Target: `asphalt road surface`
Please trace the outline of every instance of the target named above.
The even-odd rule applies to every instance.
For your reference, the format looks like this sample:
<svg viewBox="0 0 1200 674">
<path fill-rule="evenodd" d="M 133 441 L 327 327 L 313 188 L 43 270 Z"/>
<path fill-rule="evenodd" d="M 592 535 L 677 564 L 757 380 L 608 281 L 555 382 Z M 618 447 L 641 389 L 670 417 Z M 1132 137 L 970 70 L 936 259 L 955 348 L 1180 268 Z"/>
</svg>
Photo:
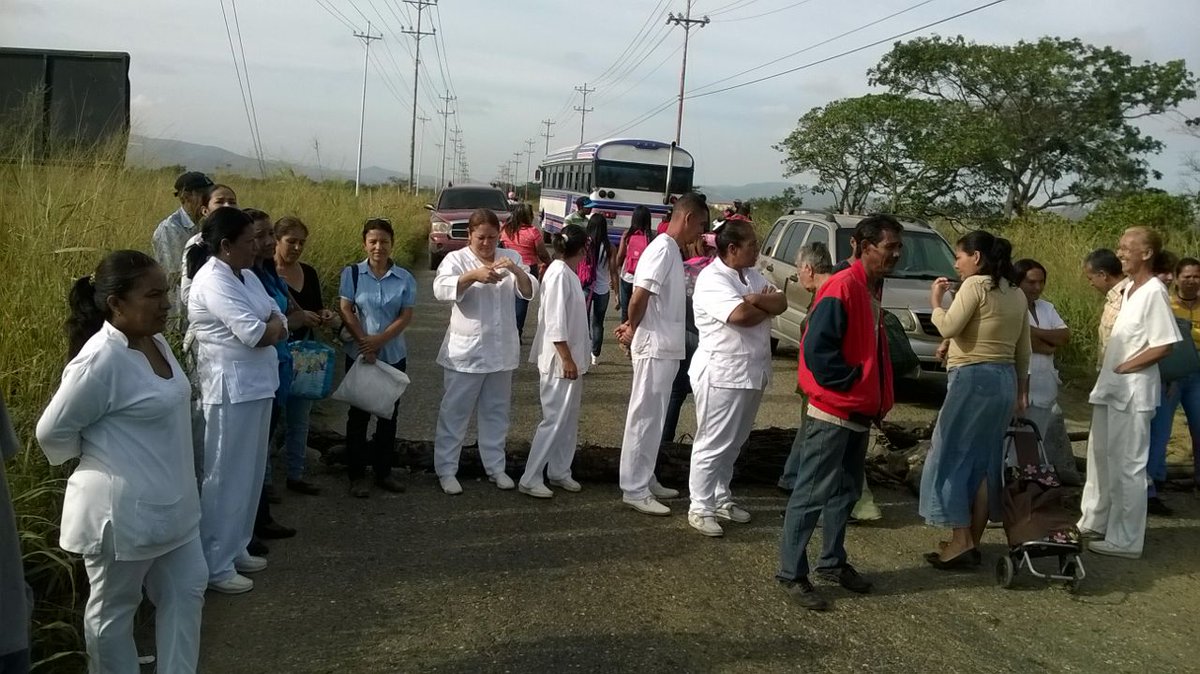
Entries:
<svg viewBox="0 0 1200 674">
<path fill-rule="evenodd" d="M 676 500 L 670 518 L 648 518 L 621 505 L 616 484 L 585 483 L 583 492 L 543 501 L 499 490 L 484 480 L 465 480 L 463 496 L 445 497 L 430 474 L 405 475 L 407 494 L 350 498 L 343 474 L 315 465 L 311 478 L 326 490 L 318 497 L 287 494 L 275 517 L 301 531 L 294 539 L 271 542 L 270 564 L 249 594 L 231 597 L 209 593 L 205 609 L 201 665 L 206 672 L 793 672 L 1200 671 L 1196 663 L 1200 500 L 1180 491 L 1167 494 L 1177 517 L 1152 520 L 1143 560 L 1129 561 L 1085 556 L 1086 577 L 1079 595 L 1020 573 L 1015 590 L 996 588 L 991 569 L 1005 549 L 1001 530 L 988 531 L 981 569 L 951 574 L 932 569 L 921 559 L 942 533 L 921 525 L 913 496 L 901 489 L 878 488 L 884 521 L 850 528 L 847 543 L 852 562 L 877 585 L 874 594 L 862 596 L 825 586 L 835 608 L 820 615 L 792 605 L 773 580 L 785 496 L 771 487 L 734 487 L 739 502 L 754 514 L 751 524 L 727 526 L 724 539 L 705 539 L 685 524 L 686 500 Z M 448 307 L 432 301 L 431 271 L 416 271 L 422 295 L 408 338 L 411 386 L 405 396 L 399 436 L 431 441 L 441 392 L 441 370 L 433 363 L 448 317 Z M 618 448 L 628 399 L 630 367 L 610 340 L 597 367 L 585 380 L 581 441 Z M 794 352 L 776 357 L 774 379 L 755 426 L 795 426 Z M 510 440 L 528 442 L 539 419 L 536 372 L 526 363 L 516 374 Z M 908 387 L 892 419 L 930 419 L 944 391 L 936 380 Z M 317 425 L 339 428 L 345 409 L 327 403 L 314 418 Z M 695 429 L 689 402 L 680 423 L 680 434 Z M 525 330 L 532 337 L 537 305 Z"/>
</svg>

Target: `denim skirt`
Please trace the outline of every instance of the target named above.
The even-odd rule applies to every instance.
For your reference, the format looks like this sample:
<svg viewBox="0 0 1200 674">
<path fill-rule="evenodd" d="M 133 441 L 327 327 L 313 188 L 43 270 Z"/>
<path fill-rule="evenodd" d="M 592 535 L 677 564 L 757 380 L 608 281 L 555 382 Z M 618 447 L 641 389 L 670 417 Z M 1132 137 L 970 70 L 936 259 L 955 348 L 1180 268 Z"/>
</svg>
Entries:
<svg viewBox="0 0 1200 674">
<path fill-rule="evenodd" d="M 989 517 L 997 522 L 1001 517 L 1000 484 L 1005 434 L 1011 419 L 1016 397 L 1016 378 L 1014 364 L 980 363 L 953 368 L 949 372 L 946 399 L 937 419 L 930 451 L 923 468 L 918 511 L 929 525 L 948 528 L 969 526 L 971 506 L 980 483 L 987 480 Z"/>
</svg>

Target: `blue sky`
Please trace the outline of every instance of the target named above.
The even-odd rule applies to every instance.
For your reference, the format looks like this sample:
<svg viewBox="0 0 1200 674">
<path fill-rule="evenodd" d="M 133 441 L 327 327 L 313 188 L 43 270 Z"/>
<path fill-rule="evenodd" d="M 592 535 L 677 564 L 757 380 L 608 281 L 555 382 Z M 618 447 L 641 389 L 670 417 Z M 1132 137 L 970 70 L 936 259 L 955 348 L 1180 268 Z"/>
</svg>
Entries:
<svg viewBox="0 0 1200 674">
<path fill-rule="evenodd" d="M 552 147 L 573 143 L 579 137 L 576 86 L 594 86 L 585 134 L 590 140 L 621 128 L 677 94 L 682 31 L 657 20 L 664 11 L 682 12 L 685 0 L 609 0 L 601 4 L 554 0 L 442 0 L 435 13 L 441 41 L 424 40 L 419 112 L 430 118 L 423 144 L 422 173 L 436 174 L 442 130 L 437 112 L 447 66 L 473 178 L 486 181 L 530 139 L 535 139 L 534 165 L 544 149 L 541 119 L 554 118 Z M 316 164 L 315 143 L 326 168 L 354 167 L 364 49 L 335 11 L 361 30 L 369 18 L 385 40 L 373 43 L 369 72 L 364 163 L 407 171 L 412 90 L 412 39 L 400 33 L 415 16 L 413 5 L 395 0 L 242 0 L 237 9 L 264 151 L 271 158 Z M 0 0 L 0 44 L 7 46 L 130 51 L 135 133 L 216 145 L 248 155 L 252 146 L 219 2 L 183 4 L 158 0 Z M 682 144 L 697 158 L 697 181 L 711 185 L 781 180 L 780 154 L 771 149 L 807 110 L 837 98 L 869 93 L 865 73 L 888 50 L 886 44 L 767 82 L 686 102 Z M 1006 43 L 1053 34 L 1116 47 L 1138 60 L 1184 59 L 1200 72 L 1199 4 L 1193 0 L 1012 0 L 922 33 L 961 34 L 979 42 Z M 711 15 L 712 23 L 692 33 L 688 72 L 689 91 L 914 5 L 917 0 L 695 0 L 693 15 Z M 729 82 L 733 83 L 808 63 L 977 6 L 984 0 L 932 0 L 919 8 L 842 39 Z M 1169 146 L 1152 164 L 1167 176 L 1158 186 L 1171 190 L 1185 186 L 1184 158 L 1200 151 L 1200 140 L 1179 133 L 1176 119 L 1154 119 L 1143 126 Z M 670 140 L 674 133 L 674 105 L 621 134 Z M 646 38 L 618 68 L 610 68 L 643 27 Z M 1193 101 L 1183 111 L 1200 117 L 1200 105 Z"/>
</svg>

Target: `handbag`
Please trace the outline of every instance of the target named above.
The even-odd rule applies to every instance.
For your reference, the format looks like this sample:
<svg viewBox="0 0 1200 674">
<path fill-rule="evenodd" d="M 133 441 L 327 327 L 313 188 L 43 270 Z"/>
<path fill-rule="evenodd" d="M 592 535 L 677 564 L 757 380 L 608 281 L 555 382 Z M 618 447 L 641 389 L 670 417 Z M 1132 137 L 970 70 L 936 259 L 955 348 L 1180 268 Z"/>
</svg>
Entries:
<svg viewBox="0 0 1200 674">
<path fill-rule="evenodd" d="M 1192 322 L 1187 319 L 1176 317 L 1176 321 L 1180 332 L 1183 337 L 1181 341 L 1174 343 L 1169 354 L 1157 363 L 1161 379 L 1165 384 L 1200 372 L 1200 354 L 1197 350 L 1192 334 Z"/>
<path fill-rule="evenodd" d="M 379 360 L 369 363 L 360 355 L 346 374 L 338 388 L 333 394 L 333 399 L 344 402 L 384 419 L 392 418 L 396 403 L 405 390 L 410 381 L 407 375 L 399 370 Z"/>
<path fill-rule="evenodd" d="M 289 343 L 288 347 L 292 357 L 292 379 L 289 395 L 298 398 L 312 400 L 320 400 L 329 396 L 332 390 L 337 351 L 330 346 L 316 340 L 302 340 Z"/>
</svg>

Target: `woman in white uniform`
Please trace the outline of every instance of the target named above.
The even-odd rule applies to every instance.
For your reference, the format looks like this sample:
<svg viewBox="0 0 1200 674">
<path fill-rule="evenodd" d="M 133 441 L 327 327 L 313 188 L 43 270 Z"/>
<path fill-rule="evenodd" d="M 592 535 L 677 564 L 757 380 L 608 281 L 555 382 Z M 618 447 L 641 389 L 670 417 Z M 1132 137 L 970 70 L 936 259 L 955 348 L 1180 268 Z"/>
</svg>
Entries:
<svg viewBox="0 0 1200 674">
<path fill-rule="evenodd" d="M 189 295 L 188 314 L 196 346 L 196 367 L 205 424 L 203 447 L 203 473 L 201 483 L 201 540 L 209 569 L 209 589 L 233 595 L 253 589 L 253 582 L 242 574 L 264 570 L 267 560 L 247 553 L 265 471 L 269 423 L 274 396 L 279 384 L 278 359 L 274 345 L 287 339 L 286 318 L 251 270 L 258 253 L 253 218 L 237 208 L 221 207 L 209 214 L 202 223 L 203 243 L 189 253 L 188 270 L 195 270 Z"/>
<path fill-rule="evenodd" d="M 192 462 L 189 382 L 162 335 L 171 306 L 167 275 L 152 258 L 138 251 L 124 250 L 108 254 L 92 276 L 79 279 L 70 292 L 71 315 L 68 321 L 71 357 L 59 388 L 37 424 L 37 438 L 51 465 L 78 458 L 79 463 L 67 483 L 60 536 L 61 548 L 82 555 L 91 587 L 83 618 L 90 672 L 138 672 L 138 652 L 134 642 L 134 617 L 144 590 L 156 607 L 157 670 L 164 672 L 193 672 L 197 669 L 203 596 L 208 574 L 199 539 L 200 509 Z"/>
<path fill-rule="evenodd" d="M 463 491 L 456 477 L 462 447 L 472 412 L 476 413 L 480 457 L 490 480 L 501 489 L 513 489 L 517 485 L 505 472 L 505 448 L 509 422 L 512 374 L 519 362 L 519 343 L 514 300 L 519 297 L 528 301 L 535 296 L 538 285 L 515 251 L 498 248 L 500 225 L 494 212 L 478 208 L 468 220 L 469 246 L 446 255 L 439 265 L 433 287 L 436 299 L 453 303 L 450 322 L 436 361 L 444 368 L 444 394 L 440 408 L 435 439 L 435 470 L 444 493 L 455 495 Z"/>
<path fill-rule="evenodd" d="M 699 343 L 688 372 L 696 402 L 697 431 L 692 450 L 689 483 L 691 503 L 687 522 L 704 536 L 716 537 L 724 535 L 718 519 L 742 523 L 751 521 L 750 513 L 733 503 L 730 487 L 735 461 L 748 437 L 771 372 L 770 319 L 787 309 L 786 296 L 770 285 L 754 267 L 757 260 L 758 241 L 752 224 L 744 220 L 727 220 L 716 236 L 718 255 L 697 277 L 692 298 Z"/>
<path fill-rule="evenodd" d="M 1093 553 L 1136 559 L 1142 555 L 1146 526 L 1146 492 L 1151 420 L 1160 401 L 1161 387 L 1157 363 L 1169 354 L 1173 344 L 1182 339 L 1170 307 L 1167 289 L 1153 274 L 1154 261 L 1163 248 L 1159 235 L 1146 227 L 1128 228 L 1121 238 L 1116 254 L 1130 282 L 1124 287 L 1122 304 L 1105 349 L 1103 363 L 1089 400 L 1093 405 L 1092 428 L 1089 436 L 1086 481 L 1081 503 L 1082 515 L 1078 525 L 1085 537 L 1099 538 L 1088 545 Z"/>
<path fill-rule="evenodd" d="M 554 494 L 543 481 L 544 471 L 550 484 L 571 492 L 578 492 L 582 487 L 571 477 L 571 466 L 578 442 L 578 427 L 582 390 L 582 375 L 588 371 L 590 344 L 587 301 L 576 270 L 588 252 L 589 236 L 579 225 L 569 225 L 553 236 L 553 246 L 557 259 L 548 266 L 541 280 L 541 294 L 537 328 L 529 359 L 538 366 L 543 417 L 535 433 L 519 489 L 523 493 L 538 498 L 551 498 Z"/>
</svg>

